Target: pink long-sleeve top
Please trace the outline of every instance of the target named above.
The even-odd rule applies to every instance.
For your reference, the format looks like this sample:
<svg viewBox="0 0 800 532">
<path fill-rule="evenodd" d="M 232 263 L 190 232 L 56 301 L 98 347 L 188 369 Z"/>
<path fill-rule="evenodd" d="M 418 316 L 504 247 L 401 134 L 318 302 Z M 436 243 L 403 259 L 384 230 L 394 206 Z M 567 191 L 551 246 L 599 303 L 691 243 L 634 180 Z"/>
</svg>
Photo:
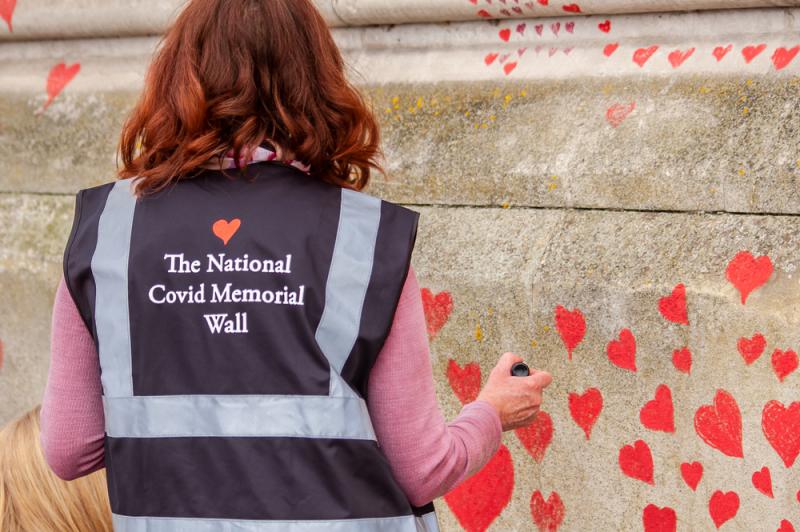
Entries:
<svg viewBox="0 0 800 532">
<path fill-rule="evenodd" d="M 488 402 L 476 401 L 465 406 L 454 421 L 446 423 L 436 401 L 426 326 L 418 282 L 412 268 L 407 276 L 389 335 L 370 374 L 367 403 L 378 441 L 386 456 L 396 479 L 413 505 L 421 506 L 446 493 L 484 466 L 498 449 L 501 435 L 501 423 L 497 412 Z M 41 414 L 41 440 L 46 460 L 57 475 L 65 479 L 74 479 L 104 467 L 104 420 L 99 360 L 93 341 L 62 279 L 57 291 L 53 313 L 51 361 Z"/>
</svg>

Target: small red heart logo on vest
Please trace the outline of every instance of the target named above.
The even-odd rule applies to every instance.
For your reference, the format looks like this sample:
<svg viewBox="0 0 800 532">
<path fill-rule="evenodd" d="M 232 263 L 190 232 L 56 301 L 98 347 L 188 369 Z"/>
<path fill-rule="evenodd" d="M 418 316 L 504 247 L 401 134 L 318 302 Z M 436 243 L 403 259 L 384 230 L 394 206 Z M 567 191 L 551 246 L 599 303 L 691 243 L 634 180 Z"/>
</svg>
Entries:
<svg viewBox="0 0 800 532">
<path fill-rule="evenodd" d="M 226 246 L 239 229 L 241 225 L 241 219 L 234 219 L 229 222 L 223 219 L 220 219 L 213 224 L 212 228 L 213 234 L 223 241 Z"/>
</svg>

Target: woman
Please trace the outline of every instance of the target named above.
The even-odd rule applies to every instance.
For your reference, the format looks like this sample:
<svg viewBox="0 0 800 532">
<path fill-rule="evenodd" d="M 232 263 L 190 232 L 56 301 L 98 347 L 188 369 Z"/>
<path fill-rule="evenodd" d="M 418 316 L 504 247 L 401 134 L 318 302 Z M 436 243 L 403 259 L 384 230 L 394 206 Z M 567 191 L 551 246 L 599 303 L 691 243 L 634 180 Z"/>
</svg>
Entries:
<svg viewBox="0 0 800 532">
<path fill-rule="evenodd" d="M 43 413 L 45 452 L 56 473 L 68 479 L 106 466 L 116 530 L 436 530 L 432 502 L 483 466 L 498 448 L 501 432 L 532 423 L 550 377 L 546 372 L 512 378 L 509 370 L 520 358 L 508 353 L 501 358 L 476 402 L 466 406 L 454 422 L 446 425 L 436 405 L 419 288 L 410 265 L 418 214 L 360 193 L 378 164 L 379 129 L 369 109 L 345 78 L 343 61 L 324 22 L 309 0 L 192 0 L 169 29 L 149 71 L 143 94 L 121 134 L 122 180 L 80 192 L 54 311 L 52 362 Z"/>
<path fill-rule="evenodd" d="M 103 472 L 97 472 L 75 482 L 67 483 L 53 475 L 45 462 L 39 442 L 39 408 L 37 407 L 0 430 L 0 529 L 4 532 L 81 532 L 85 531 L 108 532 L 112 530 L 110 510 Z"/>
</svg>

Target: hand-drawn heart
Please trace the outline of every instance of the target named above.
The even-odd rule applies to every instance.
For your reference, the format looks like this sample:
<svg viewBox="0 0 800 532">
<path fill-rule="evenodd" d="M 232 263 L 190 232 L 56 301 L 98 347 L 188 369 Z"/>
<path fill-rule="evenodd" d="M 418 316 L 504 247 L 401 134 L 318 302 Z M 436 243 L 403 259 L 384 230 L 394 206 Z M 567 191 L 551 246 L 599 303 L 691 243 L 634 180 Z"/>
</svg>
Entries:
<svg viewBox="0 0 800 532">
<path fill-rule="evenodd" d="M 668 507 L 660 508 L 653 504 L 648 504 L 644 509 L 642 519 L 645 532 L 675 532 L 677 528 L 677 518 L 675 510 Z"/>
<path fill-rule="evenodd" d="M 527 47 L 522 47 L 517 50 L 518 56 L 520 57 L 527 51 Z"/>
<path fill-rule="evenodd" d="M 12 20 L 17 1 L 18 0 L 0 0 L 0 18 L 5 21 L 8 26 L 9 32 L 13 32 Z"/>
<path fill-rule="evenodd" d="M 780 383 L 785 380 L 785 378 L 795 371 L 800 363 L 797 353 L 792 350 L 788 350 L 784 351 L 777 349 L 773 352 L 771 361 L 773 369 Z"/>
<path fill-rule="evenodd" d="M 672 51 L 668 56 L 668 59 L 673 68 L 677 68 L 681 66 L 688 58 L 692 56 L 696 49 L 692 47 L 685 51 L 677 50 Z"/>
<path fill-rule="evenodd" d="M 605 33 L 609 33 L 611 29 L 611 22 L 610 20 L 606 20 L 603 22 L 598 24 L 598 26 L 599 30 Z"/>
<path fill-rule="evenodd" d="M 561 26 L 560 22 L 557 22 L 550 25 L 550 28 L 552 32 L 557 37 Z"/>
<path fill-rule="evenodd" d="M 229 222 L 223 219 L 219 219 L 212 226 L 212 230 L 215 236 L 222 240 L 223 244 L 227 245 L 231 239 L 238 231 L 241 225 L 241 219 L 234 219 Z"/>
<path fill-rule="evenodd" d="M 718 62 L 722 61 L 727 54 L 732 50 L 733 46 L 734 45 L 730 44 L 725 47 L 719 46 L 715 47 L 712 53 Z"/>
<path fill-rule="evenodd" d="M 553 425 L 551 416 L 543 411 L 539 411 L 533 424 L 526 427 L 516 429 L 515 432 L 520 441 L 536 462 L 540 463 L 543 459 L 547 449 L 551 442 L 553 437 Z"/>
<path fill-rule="evenodd" d="M 619 45 L 618 43 L 610 43 L 605 46 L 603 52 L 606 57 L 609 57 L 618 49 Z"/>
<path fill-rule="evenodd" d="M 542 36 L 543 31 L 544 27 L 542 24 L 538 24 L 534 26 L 535 32 L 540 36 Z"/>
<path fill-rule="evenodd" d="M 482 9 L 478 11 L 477 15 L 484 18 L 492 18 L 492 14 L 487 11 L 488 10 Z"/>
<path fill-rule="evenodd" d="M 562 9 L 566 12 L 573 13 L 581 13 L 581 9 L 579 5 L 577 4 L 568 4 L 563 6 L 562 5 Z"/>
<path fill-rule="evenodd" d="M 764 335 L 757 333 L 750 339 L 748 339 L 743 337 L 738 340 L 737 345 L 738 350 L 747 365 L 751 365 L 754 362 L 762 355 L 766 346 L 766 341 Z"/>
<path fill-rule="evenodd" d="M 694 422 L 696 433 L 707 444 L 728 456 L 742 458 L 743 454 L 742 441 L 742 423 L 741 412 L 735 399 L 730 393 L 724 390 L 717 390 L 713 405 L 703 405 L 695 413 Z"/>
<path fill-rule="evenodd" d="M 541 4 L 543 6 L 548 6 L 549 0 L 537 0 L 539 4 Z"/>
<path fill-rule="evenodd" d="M 691 374 L 692 354 L 688 347 L 684 347 L 684 348 L 673 351 L 672 359 L 673 365 L 678 371 L 688 374 Z"/>
<path fill-rule="evenodd" d="M 766 404 L 762 412 L 762 430 L 767 440 L 782 460 L 787 468 L 791 468 L 800 453 L 800 402 L 793 402 L 788 408 L 778 401 L 774 400 Z"/>
<path fill-rule="evenodd" d="M 550 48 L 548 51 L 548 53 L 549 57 L 553 57 L 558 51 L 558 48 Z"/>
<path fill-rule="evenodd" d="M 499 57 L 499 61 L 501 64 L 506 62 L 506 61 L 510 56 L 511 54 L 509 53 L 505 53 L 507 54 L 504 54 Z"/>
<path fill-rule="evenodd" d="M 726 522 L 734 517 L 738 512 L 740 501 L 737 493 L 732 491 L 725 493 L 717 489 L 712 495 L 709 501 L 709 513 L 717 529 L 718 529 Z"/>
<path fill-rule="evenodd" d="M 674 407 L 670 388 L 664 384 L 660 384 L 656 390 L 654 399 L 646 403 L 640 410 L 640 421 L 643 426 L 651 430 L 671 433 L 675 433 L 674 414 Z"/>
<path fill-rule="evenodd" d="M 462 404 L 470 403 L 476 400 L 480 391 L 481 381 L 481 370 L 478 363 L 472 363 L 466 364 L 463 368 L 457 364 L 454 360 L 450 359 L 448 363 L 447 376 L 451 388 Z"/>
<path fill-rule="evenodd" d="M 641 67 L 643 67 L 656 51 L 658 50 L 659 46 L 655 45 L 646 48 L 640 48 L 635 51 L 633 55 L 633 61 Z"/>
<path fill-rule="evenodd" d="M 501 40 L 508 42 L 510 38 L 511 34 L 511 30 L 508 28 L 504 28 L 498 32 L 498 34 Z"/>
<path fill-rule="evenodd" d="M 682 463 L 680 467 L 681 474 L 684 481 L 691 490 L 696 491 L 697 487 L 703 476 L 703 465 L 699 462 L 695 461 L 690 463 Z"/>
<path fill-rule="evenodd" d="M 741 294 L 741 301 L 744 305 L 748 297 L 753 291 L 766 283 L 770 278 L 773 272 L 773 265 L 771 259 L 765 255 L 757 258 L 747 251 L 741 251 L 731 260 L 726 269 L 726 277 Z"/>
<path fill-rule="evenodd" d="M 519 35 L 524 35 L 524 32 L 527 26 L 525 23 L 521 23 L 516 26 L 516 31 L 521 34 Z"/>
<path fill-rule="evenodd" d="M 755 46 L 747 46 L 742 49 L 742 54 L 747 64 L 751 63 L 752 61 L 766 49 L 766 44 L 760 44 Z"/>
<path fill-rule="evenodd" d="M 567 22 L 565 25 L 565 30 L 569 33 L 574 33 L 575 23 L 573 22 Z"/>
<path fill-rule="evenodd" d="M 507 17 L 511 17 L 512 16 L 511 12 L 507 9 L 503 8 L 505 9 L 500 9 L 500 14 L 501 14 Z"/>
<path fill-rule="evenodd" d="M 603 398 L 599 389 L 595 388 L 589 388 L 583 394 L 569 393 L 569 408 L 571 416 L 577 425 L 583 429 L 587 440 L 590 440 L 591 431 L 601 412 L 603 407 Z"/>
<path fill-rule="evenodd" d="M 795 529 L 791 522 L 785 519 L 783 520 L 782 520 L 779 528 L 776 532 L 795 532 Z"/>
<path fill-rule="evenodd" d="M 468 532 L 484 532 L 510 502 L 514 484 L 514 470 L 510 452 L 502 443 L 499 449 L 492 459 L 477 473 L 470 477 L 466 481 L 444 496 L 445 501 L 463 528 Z"/>
<path fill-rule="evenodd" d="M 499 54 L 497 53 L 490 53 L 485 56 L 484 61 L 487 66 L 491 65 L 497 58 Z"/>
<path fill-rule="evenodd" d="M 619 454 L 619 464 L 620 468 L 625 475 L 631 478 L 643 481 L 654 486 L 653 470 L 654 470 L 652 454 L 650 449 L 646 442 L 642 440 L 638 440 L 632 445 L 626 445 L 621 448 Z"/>
<path fill-rule="evenodd" d="M 608 343 L 607 348 L 607 355 L 609 360 L 615 365 L 620 368 L 635 372 L 637 371 L 636 364 L 636 343 L 635 338 L 631 331 L 626 328 L 619 333 L 619 340 L 613 340 Z"/>
<path fill-rule="evenodd" d="M 510 62 L 505 64 L 503 68 L 505 75 L 509 75 L 517 66 L 518 62 Z"/>
<path fill-rule="evenodd" d="M 636 105 L 635 101 L 628 104 L 615 104 L 608 108 L 606 114 L 606 118 L 608 122 L 612 127 L 617 128 L 635 109 Z"/>
<path fill-rule="evenodd" d="M 454 306 L 453 299 L 450 293 L 446 291 L 442 291 L 435 295 L 427 288 L 421 288 L 421 295 L 424 313 L 426 320 L 428 335 L 431 340 L 435 337 L 447 322 Z"/>
<path fill-rule="evenodd" d="M 776 49 L 772 57 L 772 61 L 776 70 L 780 70 L 786 67 L 793 61 L 800 51 L 800 44 L 790 49 L 780 47 Z"/>
<path fill-rule="evenodd" d="M 659 301 L 658 307 L 660 312 L 665 319 L 672 322 L 680 324 L 689 325 L 686 301 L 686 292 L 685 285 L 681 283 L 676 285 L 670 295 L 662 297 Z"/>
<path fill-rule="evenodd" d="M 555 311 L 555 320 L 556 328 L 568 352 L 568 359 L 571 360 L 574 349 L 579 345 L 584 338 L 586 330 L 586 324 L 585 319 L 582 313 L 579 309 L 567 310 L 565 307 L 558 305 Z"/>
<path fill-rule="evenodd" d="M 565 516 L 565 507 L 560 497 L 557 492 L 552 491 L 546 502 L 541 492 L 537 490 L 533 492 L 530 502 L 530 507 L 532 518 L 537 527 L 540 532 L 557 532 Z"/>
<path fill-rule="evenodd" d="M 758 491 L 771 498 L 774 498 L 770 469 L 764 465 L 761 470 L 754 472 L 752 476 L 752 484 Z"/>
<path fill-rule="evenodd" d="M 48 98 L 43 107 L 46 110 L 53 101 L 74 78 L 79 73 L 81 66 L 79 62 L 67 67 L 64 63 L 60 63 L 52 68 L 48 76 L 46 89 Z"/>
<path fill-rule="evenodd" d="M 515 6 L 511 8 L 513 12 L 519 15 L 521 15 L 523 12 L 522 8 L 518 7 L 519 6 Z M 517 1 L 519 0 L 514 0 Z"/>
</svg>

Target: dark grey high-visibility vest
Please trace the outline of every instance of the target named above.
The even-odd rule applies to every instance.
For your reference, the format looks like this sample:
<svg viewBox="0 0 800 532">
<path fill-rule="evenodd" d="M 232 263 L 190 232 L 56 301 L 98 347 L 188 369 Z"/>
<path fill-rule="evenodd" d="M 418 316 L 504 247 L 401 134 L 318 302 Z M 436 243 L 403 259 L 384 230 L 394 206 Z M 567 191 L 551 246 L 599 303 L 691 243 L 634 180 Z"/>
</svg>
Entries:
<svg viewBox="0 0 800 532">
<path fill-rule="evenodd" d="M 388 334 L 408 269 L 416 235 L 417 213 L 361 193 L 335 187 L 278 163 L 250 165 L 244 178 L 230 179 L 220 172 L 207 171 L 155 195 L 136 200 L 128 179 L 79 192 L 75 220 L 64 261 L 66 283 L 97 344 L 102 374 L 106 431 L 105 462 L 116 531 L 150 532 L 295 531 L 412 532 L 437 529 L 433 505 L 414 509 L 399 487 L 376 440 L 365 402 L 369 373 Z"/>
</svg>

